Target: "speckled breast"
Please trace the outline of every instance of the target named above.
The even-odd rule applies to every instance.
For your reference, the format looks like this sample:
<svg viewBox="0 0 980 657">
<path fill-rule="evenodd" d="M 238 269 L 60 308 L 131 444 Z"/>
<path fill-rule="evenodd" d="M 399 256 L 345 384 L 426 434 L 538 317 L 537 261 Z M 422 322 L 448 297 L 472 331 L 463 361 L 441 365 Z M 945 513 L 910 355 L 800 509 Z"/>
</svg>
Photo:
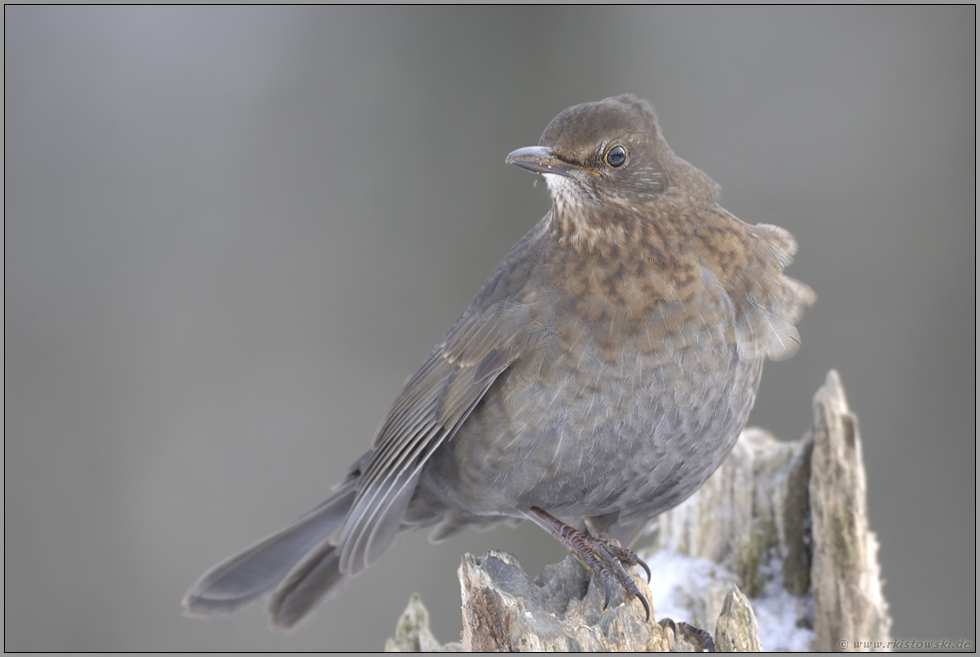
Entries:
<svg viewBox="0 0 980 657">
<path fill-rule="evenodd" d="M 732 303 L 710 272 L 700 270 L 668 300 L 635 293 L 643 277 L 591 263 L 589 281 L 563 276 L 564 285 L 550 291 L 547 298 L 521 299 L 540 308 L 541 320 L 551 328 L 499 378 L 453 440 L 442 446 L 425 467 L 419 485 L 448 505 L 479 515 L 519 516 L 531 506 L 538 506 L 567 519 L 620 513 L 621 518 L 651 517 L 673 507 L 695 491 L 729 454 L 754 402 L 762 367 L 762 359 L 741 360 L 734 333 L 735 313 Z"/>
</svg>

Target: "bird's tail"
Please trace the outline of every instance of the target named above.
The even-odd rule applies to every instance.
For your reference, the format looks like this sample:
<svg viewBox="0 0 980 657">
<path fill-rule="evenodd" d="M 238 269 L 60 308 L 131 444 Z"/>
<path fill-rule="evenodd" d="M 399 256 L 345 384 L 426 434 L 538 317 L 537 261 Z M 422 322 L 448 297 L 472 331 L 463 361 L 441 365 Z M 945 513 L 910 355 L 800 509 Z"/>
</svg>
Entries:
<svg viewBox="0 0 980 657">
<path fill-rule="evenodd" d="M 330 539 L 335 530 L 344 523 L 356 495 L 354 478 L 349 477 L 327 500 L 289 526 L 211 568 L 193 586 L 183 600 L 185 614 L 193 616 L 206 616 L 231 613 L 271 591 L 270 609 L 273 626 L 290 628 L 307 615 L 310 610 L 344 585 L 353 577 L 340 572 L 339 553 Z"/>
</svg>

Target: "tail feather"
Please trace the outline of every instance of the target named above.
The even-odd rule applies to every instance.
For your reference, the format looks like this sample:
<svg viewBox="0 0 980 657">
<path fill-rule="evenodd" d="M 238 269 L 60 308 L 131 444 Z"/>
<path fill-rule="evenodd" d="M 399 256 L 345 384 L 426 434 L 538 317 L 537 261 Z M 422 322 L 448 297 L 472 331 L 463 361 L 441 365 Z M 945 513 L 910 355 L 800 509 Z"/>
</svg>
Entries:
<svg viewBox="0 0 980 657">
<path fill-rule="evenodd" d="M 324 545 L 318 550 L 326 553 L 327 559 L 320 564 L 325 568 L 333 567 L 337 574 L 322 580 L 328 586 L 320 589 L 321 593 L 344 580 L 336 566 L 338 559 L 329 555 L 336 554 L 328 541 L 335 529 L 343 523 L 355 498 L 354 482 L 348 480 L 330 498 L 289 526 L 213 567 L 196 582 L 184 599 L 185 614 L 196 616 L 206 616 L 232 613 L 277 587 L 311 551 L 319 545 Z M 287 626 L 293 623 L 275 623 Z"/>
<path fill-rule="evenodd" d="M 340 572 L 340 551 L 326 539 L 322 544 L 300 561 L 276 589 L 270 599 L 269 610 L 274 626 L 286 629 L 291 628 L 308 615 L 313 608 L 324 602 L 343 587 L 354 576 Z"/>
</svg>

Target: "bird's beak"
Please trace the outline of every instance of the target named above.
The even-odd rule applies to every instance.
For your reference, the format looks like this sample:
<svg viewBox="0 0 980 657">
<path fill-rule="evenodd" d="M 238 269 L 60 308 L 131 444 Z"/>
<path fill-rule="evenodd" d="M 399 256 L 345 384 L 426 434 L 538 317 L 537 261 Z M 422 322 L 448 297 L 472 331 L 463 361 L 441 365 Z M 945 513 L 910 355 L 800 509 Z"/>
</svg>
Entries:
<svg viewBox="0 0 980 657">
<path fill-rule="evenodd" d="M 567 162 L 556 156 L 551 149 L 541 146 L 532 146 L 518 149 L 509 154 L 506 159 L 506 163 L 515 165 L 533 172 L 544 174 L 548 173 L 571 177 L 574 170 L 588 170 L 578 165 Z"/>
</svg>

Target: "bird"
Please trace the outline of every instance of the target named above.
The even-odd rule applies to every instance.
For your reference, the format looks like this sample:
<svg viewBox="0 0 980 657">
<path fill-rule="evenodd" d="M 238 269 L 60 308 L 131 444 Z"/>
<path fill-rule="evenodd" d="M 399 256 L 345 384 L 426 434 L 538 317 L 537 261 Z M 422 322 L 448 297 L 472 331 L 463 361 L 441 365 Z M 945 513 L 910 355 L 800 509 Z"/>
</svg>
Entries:
<svg viewBox="0 0 980 657">
<path fill-rule="evenodd" d="M 537 145 L 512 151 L 505 161 L 543 177 L 553 203 L 543 218 L 508 252 L 395 400 L 369 450 L 352 465 L 325 501 L 283 529 L 223 561 L 202 575 L 183 600 L 185 612 L 195 617 L 230 613 L 268 594 L 272 627 L 289 630 L 386 553 L 403 535 L 431 527 L 430 541 L 441 541 L 468 527 L 486 528 L 504 521 L 531 520 L 563 543 L 605 587 L 607 606 L 611 579 L 651 612 L 625 567 L 646 565 L 628 547 L 650 520 L 690 497 L 725 460 L 745 425 L 756 396 L 765 359 L 792 357 L 800 342 L 796 324 L 816 296 L 808 286 L 783 274 L 798 246 L 788 231 L 773 225 L 744 223 L 718 204 L 720 189 L 708 176 L 672 152 L 650 103 L 628 94 L 568 107 L 548 124 Z"/>
</svg>

